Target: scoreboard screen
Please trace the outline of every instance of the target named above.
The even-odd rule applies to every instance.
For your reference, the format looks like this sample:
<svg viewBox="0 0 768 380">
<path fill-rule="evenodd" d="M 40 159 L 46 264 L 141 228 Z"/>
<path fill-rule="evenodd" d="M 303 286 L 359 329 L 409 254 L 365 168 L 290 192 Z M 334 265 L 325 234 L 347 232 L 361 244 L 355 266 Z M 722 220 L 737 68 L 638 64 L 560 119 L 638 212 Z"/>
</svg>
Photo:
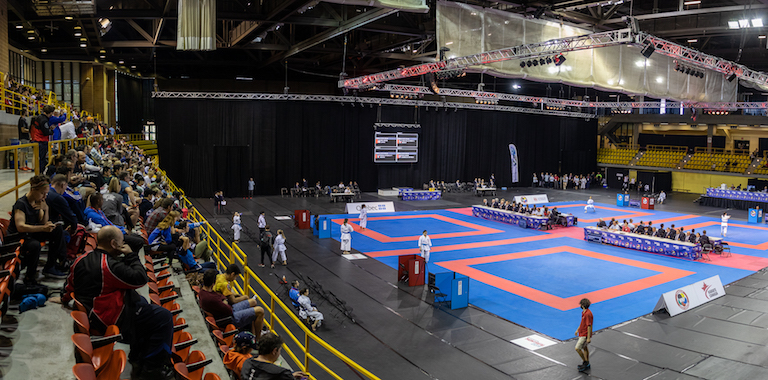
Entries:
<svg viewBox="0 0 768 380">
<path fill-rule="evenodd" d="M 414 133 L 392 132 L 375 132 L 374 163 L 414 163 L 418 162 L 418 134 Z"/>
</svg>

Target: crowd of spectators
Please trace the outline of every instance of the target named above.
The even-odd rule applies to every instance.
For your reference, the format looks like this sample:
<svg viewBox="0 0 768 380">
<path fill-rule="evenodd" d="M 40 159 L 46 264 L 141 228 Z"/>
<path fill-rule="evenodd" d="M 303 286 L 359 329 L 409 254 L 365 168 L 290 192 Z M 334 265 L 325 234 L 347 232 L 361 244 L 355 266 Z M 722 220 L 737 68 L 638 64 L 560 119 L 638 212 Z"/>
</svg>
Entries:
<svg viewBox="0 0 768 380">
<path fill-rule="evenodd" d="M 317 181 L 314 186 L 310 185 L 306 178 L 302 178 L 303 180 L 295 182 L 294 186 L 290 188 L 291 196 L 310 196 L 329 195 L 333 193 L 360 194 L 361 191 L 357 181 L 350 181 L 346 184 L 341 180 L 338 185 L 327 185 L 323 186 L 320 181 Z"/>
<path fill-rule="evenodd" d="M 567 174 L 548 173 L 542 172 L 538 175 L 533 172 L 532 183 L 532 187 L 540 187 L 556 189 L 583 189 L 581 190 L 597 187 L 603 187 L 604 183 L 604 179 L 601 173 L 592 172 L 591 174 L 583 175 L 575 175 L 571 173 Z"/>
<path fill-rule="evenodd" d="M 173 328 L 171 313 L 162 307 L 148 303 L 136 290 L 148 283 L 147 273 L 137 254 L 147 243 L 144 233 L 150 236 L 151 243 L 170 259 L 178 256 L 187 270 L 216 270 L 210 259 L 210 250 L 196 223 L 179 218 L 179 194 L 171 194 L 162 177 L 158 175 L 150 157 L 144 155 L 142 150 L 119 139 L 108 138 L 89 146 L 82 145 L 56 156 L 42 174 L 31 178 L 29 191 L 14 203 L 8 228 L 8 236 L 24 240 L 19 252 L 22 260 L 20 279 L 24 287 L 40 286 L 44 278 L 67 281 L 61 296 L 49 299 L 73 307 L 71 296 L 86 309 L 92 331 L 102 334 L 109 325 L 116 325 L 130 349 L 128 357 L 133 369 L 131 379 L 174 379 L 170 358 Z M 96 233 L 97 247 L 86 253 L 82 245 L 74 245 L 75 237 L 87 231 Z M 227 297 L 225 289 L 232 288 L 227 284 L 216 288 L 233 308 L 241 299 Z M 43 251 L 42 247 L 47 248 L 47 257 L 39 264 Z M 256 323 L 253 328 L 258 333 L 262 326 Z"/>
<path fill-rule="evenodd" d="M 489 203 L 488 199 L 483 199 L 483 206 L 503 210 L 534 216 L 547 217 L 551 224 L 563 224 L 563 214 L 558 210 L 556 206 L 551 209 L 547 206 L 539 207 L 535 205 L 531 205 L 515 202 L 514 200 L 510 201 L 509 200 L 494 198 Z"/>
</svg>

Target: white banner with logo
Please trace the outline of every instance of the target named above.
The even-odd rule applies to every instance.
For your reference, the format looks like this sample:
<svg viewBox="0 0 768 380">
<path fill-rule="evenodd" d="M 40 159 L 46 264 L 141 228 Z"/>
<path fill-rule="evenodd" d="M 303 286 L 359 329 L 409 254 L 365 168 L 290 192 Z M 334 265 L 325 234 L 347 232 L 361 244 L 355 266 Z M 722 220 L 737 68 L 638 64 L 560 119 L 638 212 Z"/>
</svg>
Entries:
<svg viewBox="0 0 768 380">
<path fill-rule="evenodd" d="M 511 159 L 511 170 L 512 182 L 515 183 L 519 182 L 519 171 L 518 154 L 516 146 L 513 144 L 509 144 L 509 147 Z"/>
<path fill-rule="evenodd" d="M 346 210 L 347 214 L 359 214 L 362 205 L 365 204 L 368 211 L 368 213 L 380 213 L 395 212 L 394 204 L 391 200 L 387 202 L 355 202 L 346 204 Z"/>
<path fill-rule="evenodd" d="M 537 204 L 550 203 L 546 194 L 539 194 L 537 195 L 529 195 L 515 196 L 513 200 L 517 203 L 528 204 L 532 205 Z"/>
<path fill-rule="evenodd" d="M 654 312 L 661 309 L 666 309 L 671 317 L 681 313 L 692 309 L 717 298 L 724 296 L 725 292 L 722 284 L 719 275 L 714 276 L 687 286 L 662 294 L 654 309 Z"/>
</svg>

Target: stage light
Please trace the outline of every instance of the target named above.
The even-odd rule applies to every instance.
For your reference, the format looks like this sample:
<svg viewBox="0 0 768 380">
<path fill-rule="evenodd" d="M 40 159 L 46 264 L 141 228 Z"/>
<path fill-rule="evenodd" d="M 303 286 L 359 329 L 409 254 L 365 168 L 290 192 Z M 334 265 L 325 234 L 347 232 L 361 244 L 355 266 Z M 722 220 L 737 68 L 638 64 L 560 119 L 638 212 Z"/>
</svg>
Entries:
<svg viewBox="0 0 768 380">
<path fill-rule="evenodd" d="M 526 63 L 523 61 L 522 60 L 519 64 L 521 68 L 525 68 L 526 67 Z"/>
<path fill-rule="evenodd" d="M 546 62 L 547 64 L 551 64 L 553 62 L 552 58 L 548 56 L 547 58 L 546 56 Z"/>
<path fill-rule="evenodd" d="M 566 57 L 563 55 L 561 54 L 557 56 L 555 60 L 555 65 L 558 66 L 562 65 L 566 60 Z"/>
<path fill-rule="evenodd" d="M 545 63 L 549 63 L 543 58 L 542 57 L 539 61 L 539 64 L 543 66 Z"/>
<path fill-rule="evenodd" d="M 532 66 L 532 62 L 531 61 L 527 61 L 526 64 L 527 67 L 531 67 Z"/>
<path fill-rule="evenodd" d="M 533 66 L 538 66 L 538 62 L 539 64 L 538 60 L 534 59 L 532 60 Z"/>
<path fill-rule="evenodd" d="M 732 29 L 739 29 L 739 25 L 738 21 L 728 21 L 729 28 Z"/>
<path fill-rule="evenodd" d="M 736 78 L 736 74 L 732 72 L 731 73 L 727 75 L 727 79 L 730 83 L 731 82 Z"/>
</svg>

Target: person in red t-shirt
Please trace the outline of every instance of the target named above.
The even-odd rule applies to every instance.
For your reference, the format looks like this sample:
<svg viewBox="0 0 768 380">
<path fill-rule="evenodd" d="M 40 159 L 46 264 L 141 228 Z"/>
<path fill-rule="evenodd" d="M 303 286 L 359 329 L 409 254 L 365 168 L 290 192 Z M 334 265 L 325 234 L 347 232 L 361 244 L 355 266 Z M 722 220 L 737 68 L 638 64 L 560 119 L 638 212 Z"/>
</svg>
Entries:
<svg viewBox="0 0 768 380">
<path fill-rule="evenodd" d="M 580 299 L 580 305 L 582 309 L 582 313 L 581 322 L 579 327 L 575 334 L 578 338 L 575 349 L 584 362 L 577 367 L 580 373 L 590 368 L 588 344 L 592 341 L 591 340 L 593 329 L 593 314 L 589 309 L 591 302 L 586 298 Z"/>
</svg>

